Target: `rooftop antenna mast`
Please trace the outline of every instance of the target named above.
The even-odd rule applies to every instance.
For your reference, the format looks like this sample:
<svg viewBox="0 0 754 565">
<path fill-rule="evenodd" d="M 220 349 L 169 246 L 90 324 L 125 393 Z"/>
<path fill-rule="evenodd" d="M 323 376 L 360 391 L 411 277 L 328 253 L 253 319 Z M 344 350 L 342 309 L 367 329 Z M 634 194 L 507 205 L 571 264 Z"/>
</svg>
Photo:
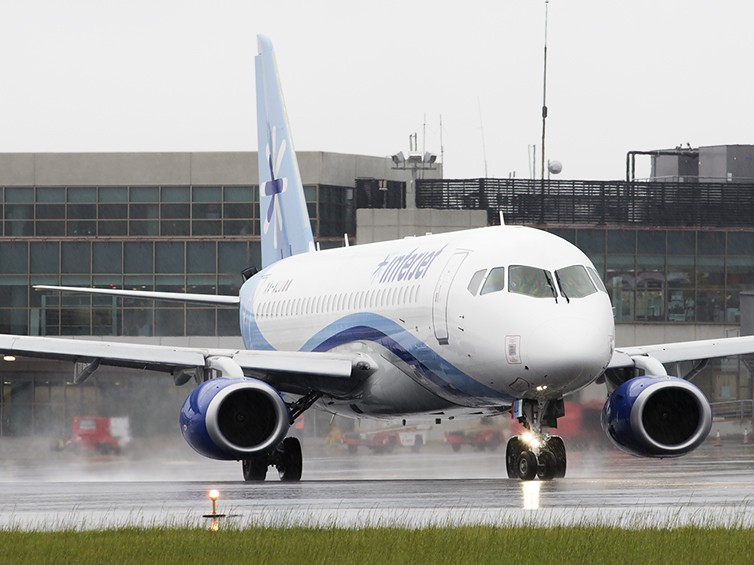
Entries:
<svg viewBox="0 0 754 565">
<path fill-rule="evenodd" d="M 544 182 L 545 163 L 546 157 L 545 146 L 546 124 L 546 120 L 548 112 L 546 101 L 547 68 L 547 42 L 548 20 L 548 14 L 549 0 L 545 0 L 545 23 L 544 46 L 543 83 L 543 94 L 542 117 L 542 131 L 541 154 L 541 178 Z"/>
<path fill-rule="evenodd" d="M 443 134 L 442 117 L 441 113 L 439 117 L 440 137 L 440 143 L 441 161 L 444 167 L 444 155 Z"/>
<path fill-rule="evenodd" d="M 478 108 L 480 124 L 480 128 L 482 144 L 483 155 L 484 165 L 484 177 L 486 178 L 488 177 L 487 164 L 486 148 L 484 132 L 483 125 L 481 105 L 480 99 L 478 97 Z"/>
</svg>

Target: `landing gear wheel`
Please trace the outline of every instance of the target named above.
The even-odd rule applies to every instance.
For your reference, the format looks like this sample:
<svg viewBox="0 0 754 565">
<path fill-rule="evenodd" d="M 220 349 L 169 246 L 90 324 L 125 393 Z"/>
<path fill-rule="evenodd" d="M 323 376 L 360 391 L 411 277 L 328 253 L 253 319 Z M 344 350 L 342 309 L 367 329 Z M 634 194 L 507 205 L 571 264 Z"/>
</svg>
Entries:
<svg viewBox="0 0 754 565">
<path fill-rule="evenodd" d="M 553 479 L 555 477 L 556 469 L 556 460 L 554 454 L 544 449 L 540 454 L 538 461 L 537 475 L 540 480 L 548 481 Z"/>
<path fill-rule="evenodd" d="M 524 450 L 518 455 L 517 466 L 518 477 L 522 480 L 532 480 L 536 477 L 538 468 L 536 455 L 529 450 Z"/>
<path fill-rule="evenodd" d="M 245 482 L 246 481 L 263 481 L 265 480 L 268 468 L 268 464 L 265 457 L 253 457 L 255 458 L 242 460 L 242 469 Z"/>
<path fill-rule="evenodd" d="M 525 446 L 518 436 L 513 436 L 508 441 L 506 449 L 506 469 L 508 478 L 519 478 L 517 464 L 520 453 L 525 449 Z"/>
<path fill-rule="evenodd" d="M 545 449 L 553 455 L 555 462 L 553 478 L 561 478 L 565 477 L 567 460 L 565 444 L 560 436 L 551 436 L 547 444 Z"/>
<path fill-rule="evenodd" d="M 303 459 L 301 447 L 299 440 L 294 437 L 287 437 L 282 443 L 280 457 L 280 461 L 277 466 L 279 473 L 280 481 L 298 481 L 301 479 L 303 466 Z"/>
</svg>

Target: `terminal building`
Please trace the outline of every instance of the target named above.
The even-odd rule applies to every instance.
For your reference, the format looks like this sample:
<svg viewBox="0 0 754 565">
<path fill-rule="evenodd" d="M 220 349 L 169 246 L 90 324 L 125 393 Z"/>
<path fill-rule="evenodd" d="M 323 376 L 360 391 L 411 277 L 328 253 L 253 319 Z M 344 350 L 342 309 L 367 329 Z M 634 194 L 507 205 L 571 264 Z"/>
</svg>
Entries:
<svg viewBox="0 0 754 565">
<path fill-rule="evenodd" d="M 425 159 L 388 158 L 301 151 L 299 159 L 314 236 L 322 248 L 342 245 L 344 234 L 357 243 L 496 224 L 502 211 L 507 224 L 524 224 L 552 231 L 586 251 L 603 277 L 613 300 L 619 345 L 680 341 L 737 335 L 741 324 L 740 292 L 754 289 L 754 173 L 750 145 L 633 153 L 652 156 L 655 178 L 639 182 L 628 175 L 625 181 L 494 179 L 443 180 L 441 164 Z M 43 284 L 227 294 L 237 294 L 245 268 L 260 265 L 257 153 L 0 154 L 0 333 L 126 340 L 149 343 L 240 347 L 237 310 L 115 298 L 33 292 L 32 285 Z M 20 360 L 2 361 L 3 393 L 0 399 L 0 436 L 62 434 L 75 414 L 130 416 L 134 435 L 175 428 L 178 408 L 189 390 L 176 388 L 169 376 L 103 368 L 83 385 L 72 386 L 73 367 L 65 363 Z M 719 411 L 751 409 L 752 387 L 746 358 L 731 358 L 713 362 L 695 379 Z"/>
</svg>

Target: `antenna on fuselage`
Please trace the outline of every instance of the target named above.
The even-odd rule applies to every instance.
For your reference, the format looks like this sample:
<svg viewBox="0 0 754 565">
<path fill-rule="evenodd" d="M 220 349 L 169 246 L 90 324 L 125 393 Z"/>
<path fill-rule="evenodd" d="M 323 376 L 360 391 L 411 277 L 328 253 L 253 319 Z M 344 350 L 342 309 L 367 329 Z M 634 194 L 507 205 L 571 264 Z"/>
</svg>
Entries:
<svg viewBox="0 0 754 565">
<path fill-rule="evenodd" d="M 344 243 L 345 247 L 350 247 L 349 238 L 347 233 L 345 233 L 344 236 Z"/>
<path fill-rule="evenodd" d="M 500 226 L 504 226 L 505 224 L 504 218 L 504 214 L 503 210 L 499 210 L 499 214 Z"/>
</svg>

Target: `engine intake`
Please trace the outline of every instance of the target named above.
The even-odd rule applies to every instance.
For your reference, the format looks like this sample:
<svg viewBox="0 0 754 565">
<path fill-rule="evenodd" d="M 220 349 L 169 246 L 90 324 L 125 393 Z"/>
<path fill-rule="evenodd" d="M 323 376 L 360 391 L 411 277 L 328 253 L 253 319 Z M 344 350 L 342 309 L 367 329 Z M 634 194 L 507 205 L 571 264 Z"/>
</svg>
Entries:
<svg viewBox="0 0 754 565">
<path fill-rule="evenodd" d="M 231 460 L 248 458 L 254 455 L 270 452 L 285 438 L 290 426 L 288 410 L 280 395 L 273 387 L 259 380 L 247 378 L 241 379 L 218 378 L 203 383 L 194 389 L 183 404 L 180 417 L 181 430 L 186 441 L 195 450 L 206 457 Z"/>
<path fill-rule="evenodd" d="M 671 457 L 683 455 L 697 448 L 706 438 L 710 431 L 712 423 L 711 408 L 704 394 L 690 382 L 674 377 L 657 378 L 645 376 L 635 378 L 625 382 L 610 395 L 602 411 L 602 427 L 617 447 L 631 454 L 648 457 Z"/>
</svg>

